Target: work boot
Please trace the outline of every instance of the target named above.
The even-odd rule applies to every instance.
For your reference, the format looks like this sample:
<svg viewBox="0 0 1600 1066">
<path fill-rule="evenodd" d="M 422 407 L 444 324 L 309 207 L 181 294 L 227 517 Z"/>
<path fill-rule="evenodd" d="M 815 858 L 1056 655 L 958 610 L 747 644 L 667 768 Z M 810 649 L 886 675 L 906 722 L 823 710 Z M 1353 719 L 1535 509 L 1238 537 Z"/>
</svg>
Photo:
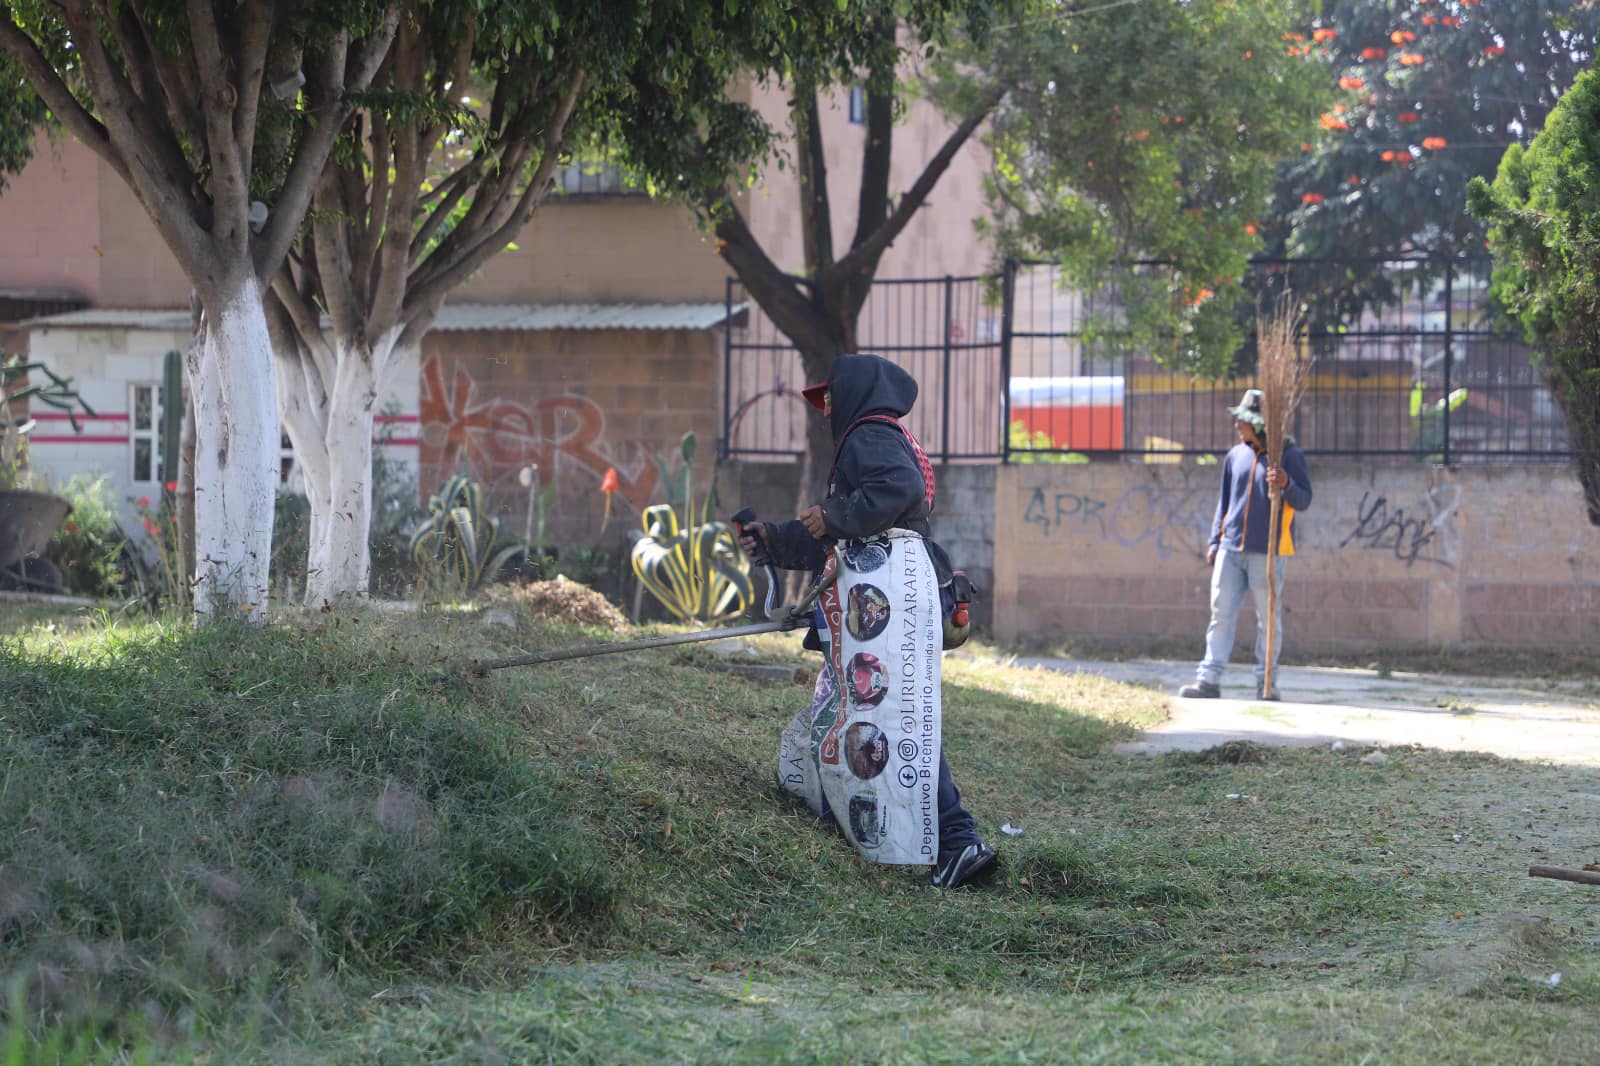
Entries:
<svg viewBox="0 0 1600 1066">
<path fill-rule="evenodd" d="M 1203 681 L 1196 681 L 1180 689 L 1178 696 L 1185 698 L 1199 698 L 1208 699 L 1220 697 L 1220 687 L 1215 683 Z"/>
</svg>

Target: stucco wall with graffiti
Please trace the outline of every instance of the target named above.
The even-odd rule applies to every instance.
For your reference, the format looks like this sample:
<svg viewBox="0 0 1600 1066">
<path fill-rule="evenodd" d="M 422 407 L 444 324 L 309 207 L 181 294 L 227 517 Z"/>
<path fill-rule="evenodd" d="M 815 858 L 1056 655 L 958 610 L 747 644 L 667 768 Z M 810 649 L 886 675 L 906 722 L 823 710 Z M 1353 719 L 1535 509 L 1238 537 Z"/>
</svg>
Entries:
<svg viewBox="0 0 1600 1066">
<path fill-rule="evenodd" d="M 1298 553 L 1287 561 L 1285 647 L 1316 649 L 1501 645 L 1576 649 L 1600 647 L 1600 532 L 1587 524 L 1576 479 L 1565 467 L 1470 468 L 1312 461 L 1315 502 L 1296 522 Z M 1191 638 L 1198 652 L 1208 616 L 1208 570 L 1203 560 L 1221 475 L 1217 466 L 1099 463 L 1080 466 L 1019 465 L 1001 468 L 995 484 L 995 628 L 1001 638 L 1080 638 L 1114 642 L 1151 638 Z M 1245 608 L 1240 633 L 1252 632 L 1253 612 Z M 1236 656 L 1249 653 L 1242 637 Z"/>
</svg>

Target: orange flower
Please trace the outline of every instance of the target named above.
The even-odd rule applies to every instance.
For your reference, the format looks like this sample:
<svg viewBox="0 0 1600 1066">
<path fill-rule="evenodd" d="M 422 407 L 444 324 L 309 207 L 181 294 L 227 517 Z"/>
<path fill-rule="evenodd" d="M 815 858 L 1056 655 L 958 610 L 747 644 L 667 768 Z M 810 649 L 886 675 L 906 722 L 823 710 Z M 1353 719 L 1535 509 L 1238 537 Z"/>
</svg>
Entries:
<svg viewBox="0 0 1600 1066">
<path fill-rule="evenodd" d="M 1360 177 L 1357 175 L 1352 175 L 1347 179 L 1347 183 L 1352 186 L 1360 184 Z"/>
<path fill-rule="evenodd" d="M 1361 53 L 1361 58 L 1366 61 L 1373 61 L 1383 59 L 1386 55 L 1386 49 L 1374 46 L 1365 48 Z"/>
<path fill-rule="evenodd" d="M 1356 91 L 1362 89 L 1365 84 L 1363 80 L 1359 78 L 1351 76 L 1340 77 L 1338 84 L 1340 88 L 1347 91 Z"/>
<path fill-rule="evenodd" d="M 1246 233 L 1253 236 L 1258 233 L 1258 224 L 1255 222 L 1247 222 L 1244 228 Z"/>
<path fill-rule="evenodd" d="M 608 525 L 613 495 L 619 488 L 619 477 L 614 467 L 608 467 L 601 481 L 600 489 L 605 495 L 605 504 L 601 530 L 602 534 Z"/>
<path fill-rule="evenodd" d="M 165 483 L 164 489 L 169 493 L 173 493 L 177 492 L 178 484 L 176 480 L 170 480 Z"/>
<path fill-rule="evenodd" d="M 1441 16 L 1440 21 L 1441 25 L 1454 28 L 1460 26 L 1461 21 L 1459 17 L 1451 16 Z"/>
<path fill-rule="evenodd" d="M 1415 111 L 1406 111 L 1398 113 L 1396 117 L 1398 122 L 1405 123 L 1413 123 L 1419 120 L 1419 113 Z"/>
<path fill-rule="evenodd" d="M 1398 45 L 1414 41 L 1417 38 L 1413 32 L 1406 30 L 1396 30 L 1390 34 L 1390 39 L 1394 44 Z"/>
<path fill-rule="evenodd" d="M 1500 45 L 1493 45 L 1485 47 L 1483 51 L 1486 56 L 1493 57 L 1497 57 L 1503 55 L 1507 49 Z"/>
<path fill-rule="evenodd" d="M 1313 146 L 1309 143 L 1302 143 L 1301 148 L 1302 152 L 1309 152 L 1313 150 Z"/>
<path fill-rule="evenodd" d="M 1252 58 L 1253 52 L 1252 50 L 1246 50 L 1243 55 L 1243 59 L 1248 60 Z"/>
<path fill-rule="evenodd" d="M 1301 34 L 1290 32 L 1283 33 L 1282 39 L 1286 41 L 1304 41 L 1305 37 Z"/>
<path fill-rule="evenodd" d="M 63 527 L 66 532 L 74 533 L 79 531 L 79 526 L 75 523 L 68 522 Z"/>
<path fill-rule="evenodd" d="M 1141 141 L 1146 139 L 1151 135 L 1151 131 L 1147 129 L 1143 129 L 1136 133 L 1131 135 L 1131 139 L 1135 141 Z"/>
<path fill-rule="evenodd" d="M 1393 150 L 1386 150 L 1381 153 L 1381 160 L 1385 162 L 1393 162 L 1397 153 Z"/>
<path fill-rule="evenodd" d="M 1346 121 L 1332 114 L 1326 113 L 1321 116 L 1319 121 L 1323 129 L 1332 131 L 1337 130 L 1347 130 L 1349 127 Z"/>
<path fill-rule="evenodd" d="M 1400 56 L 1399 61 L 1403 66 L 1415 66 L 1423 64 L 1426 61 L 1424 55 L 1417 53 L 1405 53 Z"/>
<path fill-rule="evenodd" d="M 1325 42 L 1337 38 L 1338 34 L 1336 30 L 1329 28 L 1317 28 L 1312 35 L 1315 42 Z"/>
<path fill-rule="evenodd" d="M 135 501 L 135 507 L 141 510 L 148 509 L 151 503 L 151 498 L 148 496 L 142 496 Z"/>
<path fill-rule="evenodd" d="M 1431 136 L 1426 138 L 1422 142 L 1422 147 L 1427 150 L 1439 150 L 1445 148 L 1448 143 L 1446 138 L 1437 136 Z"/>
<path fill-rule="evenodd" d="M 1431 15 L 1426 15 L 1421 18 L 1422 25 L 1433 25 L 1437 20 L 1437 16 Z"/>
<path fill-rule="evenodd" d="M 1301 198 L 1303 203 L 1310 205 L 1315 205 L 1323 203 L 1325 198 L 1322 194 L 1311 192 L 1303 194 Z"/>
</svg>

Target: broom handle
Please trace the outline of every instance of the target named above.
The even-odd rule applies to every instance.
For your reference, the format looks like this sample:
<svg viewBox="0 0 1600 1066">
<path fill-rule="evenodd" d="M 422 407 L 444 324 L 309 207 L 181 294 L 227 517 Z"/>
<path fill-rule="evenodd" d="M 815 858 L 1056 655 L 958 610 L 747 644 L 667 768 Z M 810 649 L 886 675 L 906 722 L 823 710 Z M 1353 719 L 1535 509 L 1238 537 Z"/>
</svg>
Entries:
<svg viewBox="0 0 1600 1066">
<path fill-rule="evenodd" d="M 1266 563 L 1267 605 L 1264 648 L 1265 668 L 1263 683 L 1263 695 L 1269 695 L 1275 692 L 1274 681 L 1274 667 L 1276 643 L 1277 591 L 1275 572 L 1278 553 L 1278 536 L 1281 508 L 1281 489 L 1269 486 L 1269 536 Z"/>
</svg>

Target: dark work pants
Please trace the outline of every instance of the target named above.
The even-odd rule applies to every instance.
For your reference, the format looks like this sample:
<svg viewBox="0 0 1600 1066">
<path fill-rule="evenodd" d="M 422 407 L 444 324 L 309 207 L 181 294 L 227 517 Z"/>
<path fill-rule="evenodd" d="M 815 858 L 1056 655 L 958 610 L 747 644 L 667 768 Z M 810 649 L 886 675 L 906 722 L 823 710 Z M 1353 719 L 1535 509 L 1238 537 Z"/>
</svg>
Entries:
<svg viewBox="0 0 1600 1066">
<path fill-rule="evenodd" d="M 936 794 L 940 833 L 940 860 L 959 851 L 968 845 L 981 842 L 974 819 L 962 805 L 959 791 L 953 781 L 948 764 L 941 749 L 938 784 Z M 822 818 L 831 824 L 837 824 L 826 797 L 822 797 Z"/>
</svg>

